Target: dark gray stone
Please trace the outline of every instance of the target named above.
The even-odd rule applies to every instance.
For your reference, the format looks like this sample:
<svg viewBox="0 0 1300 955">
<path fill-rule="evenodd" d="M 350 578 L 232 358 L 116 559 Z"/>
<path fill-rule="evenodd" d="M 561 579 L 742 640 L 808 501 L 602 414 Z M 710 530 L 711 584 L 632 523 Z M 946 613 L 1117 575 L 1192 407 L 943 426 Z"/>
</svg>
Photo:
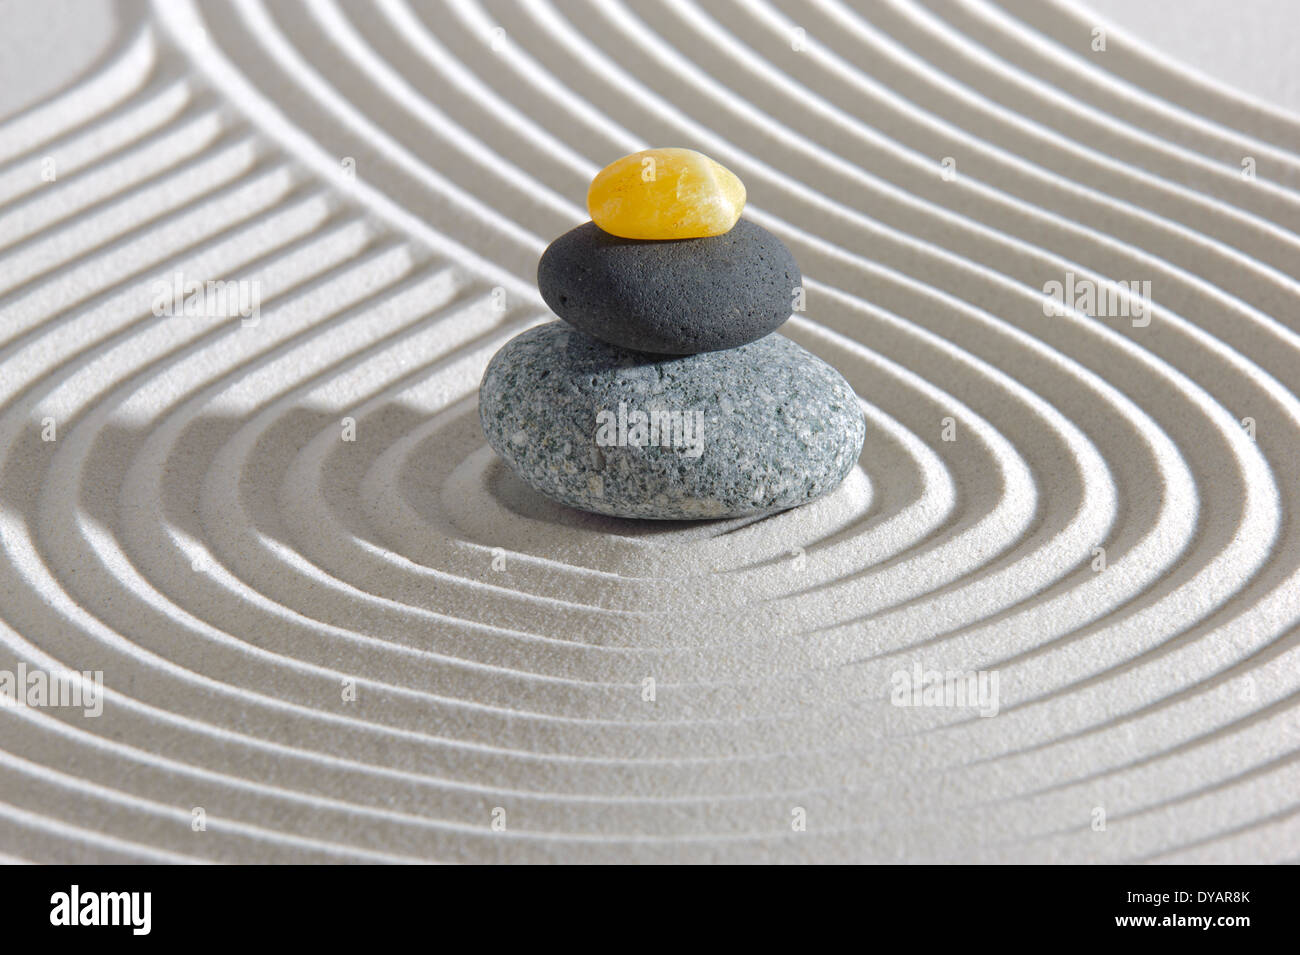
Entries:
<svg viewBox="0 0 1300 955">
<path fill-rule="evenodd" d="M 777 237 L 743 218 L 725 235 L 704 238 L 658 241 L 634 240 L 612 236 L 589 222 L 557 238 L 545 251 L 538 266 L 538 285 L 543 298 L 556 315 L 590 335 L 620 347 L 652 353 L 678 355 L 735 348 L 775 331 L 790 316 L 794 290 L 801 285 L 801 273 L 791 253 Z"/>
<path fill-rule="evenodd" d="M 656 359 L 595 340 L 561 322 L 534 327 L 508 342 L 490 361 L 480 387 L 479 413 L 488 442 L 524 482 L 549 497 L 576 508 L 619 517 L 666 519 L 724 518 L 782 510 L 814 500 L 838 486 L 859 459 L 866 427 L 854 390 L 835 369 L 782 335 L 771 335 L 738 349 Z M 633 412 L 665 416 L 672 426 L 640 435 Z"/>
</svg>

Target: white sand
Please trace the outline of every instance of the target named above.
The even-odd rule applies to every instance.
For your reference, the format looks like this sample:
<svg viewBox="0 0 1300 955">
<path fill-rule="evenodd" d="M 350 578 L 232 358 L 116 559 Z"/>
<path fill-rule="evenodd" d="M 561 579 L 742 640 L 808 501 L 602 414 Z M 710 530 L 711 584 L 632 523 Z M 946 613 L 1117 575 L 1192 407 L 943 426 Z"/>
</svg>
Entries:
<svg viewBox="0 0 1300 955">
<path fill-rule="evenodd" d="M 871 4 L 870 19 L 838 4 L 747 1 L 727 24 L 688 2 L 593 8 L 456 1 L 428 13 L 391 0 L 364 17 L 335 4 L 123 5 L 119 36 L 92 72 L 0 130 L 0 666 L 104 671 L 103 715 L 68 709 L 0 708 L 0 856 L 41 861 L 243 860 L 638 861 L 1263 861 L 1300 859 L 1300 645 L 1300 337 L 1300 121 L 1183 71 L 1112 32 L 1104 58 L 1090 52 L 1091 19 L 1045 4 Z M 808 308 L 786 330 L 841 370 L 860 394 L 870 424 L 860 471 L 822 503 L 760 521 L 662 525 L 608 520 L 559 508 L 524 488 L 484 446 L 473 394 L 488 357 L 510 336 L 547 316 L 531 282 L 547 241 L 582 220 L 586 181 L 607 160 L 650 144 L 702 148 L 745 179 L 752 217 L 788 242 L 807 276 Z M 261 320 L 152 315 L 155 283 L 174 275 L 260 282 Z M 1145 279 L 1156 303 L 1151 320 L 1043 313 L 1044 282 Z M 890 705 L 896 672 L 996 670 L 999 711 Z"/>
</svg>

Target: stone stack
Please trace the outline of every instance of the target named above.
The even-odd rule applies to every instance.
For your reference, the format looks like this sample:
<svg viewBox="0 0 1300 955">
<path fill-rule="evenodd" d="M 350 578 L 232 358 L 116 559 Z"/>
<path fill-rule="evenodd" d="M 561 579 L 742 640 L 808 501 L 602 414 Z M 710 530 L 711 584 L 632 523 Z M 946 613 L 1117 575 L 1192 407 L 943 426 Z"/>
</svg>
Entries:
<svg viewBox="0 0 1300 955">
<path fill-rule="evenodd" d="M 597 174 L 588 195 L 589 222 L 557 238 L 543 254 L 538 270 L 539 291 L 561 321 L 534 327 L 508 342 L 490 361 L 480 387 L 480 418 L 489 443 L 525 483 L 553 499 L 583 510 L 627 518 L 708 519 L 767 513 L 807 503 L 835 489 L 858 461 L 866 429 L 855 393 L 838 371 L 775 331 L 790 315 L 802 278 L 790 251 L 771 233 L 740 217 L 746 198 L 743 184 L 730 172 L 697 151 L 655 148 L 622 158 Z"/>
</svg>

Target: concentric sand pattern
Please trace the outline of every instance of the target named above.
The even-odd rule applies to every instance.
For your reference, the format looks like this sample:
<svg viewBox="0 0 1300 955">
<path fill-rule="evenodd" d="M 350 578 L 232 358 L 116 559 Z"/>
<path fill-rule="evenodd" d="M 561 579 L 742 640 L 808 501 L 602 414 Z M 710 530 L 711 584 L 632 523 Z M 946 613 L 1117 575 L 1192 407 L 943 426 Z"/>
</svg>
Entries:
<svg viewBox="0 0 1300 955">
<path fill-rule="evenodd" d="M 1090 51 L 1091 19 L 1043 3 L 872 4 L 862 13 L 842 3 L 490 4 L 461 0 L 428 10 L 389 0 L 361 15 L 339 4 L 125 5 L 121 43 L 81 84 L 0 125 L 0 669 L 103 671 L 102 715 L 71 708 L 0 708 L 0 855 L 31 860 L 886 860 L 1263 861 L 1300 859 L 1300 400 L 1300 283 L 1300 123 L 1183 73 L 1112 33 L 1104 58 Z M 762 521 L 649 526 L 566 511 L 523 487 L 484 446 L 473 394 L 490 354 L 546 314 L 529 283 L 545 241 L 586 218 L 575 203 L 600 161 L 654 142 L 691 144 L 732 168 L 765 203 L 745 213 L 789 244 L 804 272 L 808 306 L 783 331 L 842 371 L 865 406 L 868 454 L 837 493 Z M 1045 286 L 1134 280 L 1130 314 L 1046 313 Z M 917 671 L 984 672 L 987 706 L 938 707 L 905 690 Z M 256 291 L 258 308 L 188 311 L 158 292 L 177 277 Z"/>
</svg>

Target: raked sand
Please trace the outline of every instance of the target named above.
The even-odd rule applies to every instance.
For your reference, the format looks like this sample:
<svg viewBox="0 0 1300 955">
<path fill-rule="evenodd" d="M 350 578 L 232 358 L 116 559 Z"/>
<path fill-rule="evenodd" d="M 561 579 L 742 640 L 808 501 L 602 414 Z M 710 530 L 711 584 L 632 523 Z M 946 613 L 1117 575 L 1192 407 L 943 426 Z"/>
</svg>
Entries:
<svg viewBox="0 0 1300 955">
<path fill-rule="evenodd" d="M 734 3 L 533 4 L 384 0 L 364 16 L 342 3 L 168 3 L 119 5 L 119 31 L 102 59 L 79 80 L 0 127 L 0 669 L 103 671 L 103 710 L 0 708 L 0 857 L 38 861 L 1275 861 L 1300 859 L 1300 336 L 1300 122 L 1182 70 L 1111 30 L 1104 56 L 1091 51 L 1094 18 L 1051 3 Z M 839 368 L 859 394 L 869 427 L 859 470 L 829 499 L 763 520 L 674 525 L 614 521 L 559 508 L 522 486 L 487 449 L 476 416 L 476 387 L 488 359 L 509 337 L 548 317 L 532 282 L 545 243 L 582 221 L 587 181 L 608 160 L 650 144 L 698 147 L 743 177 L 751 200 L 745 214 L 788 243 L 806 275 L 807 305 L 782 331 Z M 259 320 L 152 313 L 158 284 L 176 276 L 249 282 L 260 294 Z M 1151 283 L 1149 316 L 1045 315 L 1044 286 L 1111 279 Z M 893 705 L 916 671 L 979 671 L 998 682 L 994 708 Z"/>
</svg>

